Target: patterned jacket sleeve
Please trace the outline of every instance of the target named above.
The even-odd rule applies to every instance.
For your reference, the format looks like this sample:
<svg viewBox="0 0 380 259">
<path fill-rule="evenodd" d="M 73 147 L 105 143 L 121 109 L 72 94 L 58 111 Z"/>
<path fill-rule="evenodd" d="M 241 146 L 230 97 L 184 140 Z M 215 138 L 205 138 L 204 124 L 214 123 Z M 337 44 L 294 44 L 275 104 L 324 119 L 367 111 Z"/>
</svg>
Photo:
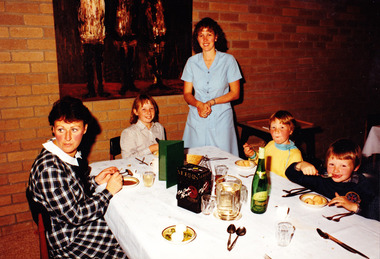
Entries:
<svg viewBox="0 0 380 259">
<path fill-rule="evenodd" d="M 57 157 L 53 155 L 46 155 L 45 159 L 41 159 L 37 168 L 38 172 L 37 183 L 37 187 L 41 195 L 43 196 L 42 201 L 46 203 L 45 206 L 50 213 L 55 213 L 60 220 L 75 225 L 80 225 L 103 216 L 107 208 L 112 195 L 107 189 L 106 189 L 99 193 L 95 193 L 90 197 L 86 195 L 79 181 L 71 167 L 63 162 Z"/>
</svg>

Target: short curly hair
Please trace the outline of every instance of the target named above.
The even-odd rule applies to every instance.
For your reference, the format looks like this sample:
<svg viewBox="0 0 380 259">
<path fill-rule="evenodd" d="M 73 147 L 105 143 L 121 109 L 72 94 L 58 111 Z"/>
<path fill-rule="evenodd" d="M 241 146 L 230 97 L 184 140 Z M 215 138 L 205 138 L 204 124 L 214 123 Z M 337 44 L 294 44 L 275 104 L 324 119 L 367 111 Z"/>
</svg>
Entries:
<svg viewBox="0 0 380 259">
<path fill-rule="evenodd" d="M 87 107 L 83 104 L 81 100 L 70 96 L 65 96 L 60 99 L 53 104 L 53 107 L 49 114 L 48 118 L 50 126 L 54 126 L 54 122 L 58 120 L 63 120 L 66 122 L 83 121 L 83 125 L 89 124 L 92 118 L 91 114 Z"/>
<path fill-rule="evenodd" d="M 215 43 L 215 47 L 218 51 L 225 52 L 228 50 L 226 36 L 225 38 L 225 34 L 222 29 L 216 21 L 208 17 L 204 18 L 196 24 L 195 28 L 193 33 L 192 40 L 193 49 L 195 53 L 199 53 L 203 51 L 199 44 L 198 39 L 198 35 L 203 28 L 207 28 L 215 33 L 215 36 L 217 36 L 217 40 Z"/>
</svg>

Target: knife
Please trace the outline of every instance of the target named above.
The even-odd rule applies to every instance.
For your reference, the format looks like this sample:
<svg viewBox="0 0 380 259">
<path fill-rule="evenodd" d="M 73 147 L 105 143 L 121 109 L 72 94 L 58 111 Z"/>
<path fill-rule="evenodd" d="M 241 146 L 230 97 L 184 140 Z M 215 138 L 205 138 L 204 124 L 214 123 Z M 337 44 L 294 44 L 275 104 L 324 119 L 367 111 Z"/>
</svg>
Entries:
<svg viewBox="0 0 380 259">
<path fill-rule="evenodd" d="M 327 233 L 324 232 L 318 228 L 316 229 L 318 233 L 321 237 L 325 239 L 329 239 L 333 241 L 341 246 L 347 250 L 353 253 L 359 254 L 360 255 L 364 257 L 369 259 L 370 258 L 360 252 L 349 246 L 332 236 Z"/>
<path fill-rule="evenodd" d="M 298 195 L 308 193 L 313 191 L 307 189 L 305 190 L 301 190 L 289 193 L 286 194 L 281 197 L 290 197 Z"/>
</svg>

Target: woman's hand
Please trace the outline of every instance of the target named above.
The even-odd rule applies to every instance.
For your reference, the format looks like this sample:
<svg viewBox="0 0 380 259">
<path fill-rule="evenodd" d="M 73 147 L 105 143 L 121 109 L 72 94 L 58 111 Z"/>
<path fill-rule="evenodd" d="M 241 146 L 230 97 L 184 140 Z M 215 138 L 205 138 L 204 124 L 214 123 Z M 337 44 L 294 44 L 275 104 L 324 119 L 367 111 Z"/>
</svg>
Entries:
<svg viewBox="0 0 380 259">
<path fill-rule="evenodd" d="M 96 176 L 95 175 L 95 180 L 98 185 L 100 185 L 104 183 L 107 183 L 111 177 L 114 173 L 119 172 L 118 168 L 114 167 L 110 167 L 103 170 Z"/>
<path fill-rule="evenodd" d="M 358 210 L 358 204 L 355 203 L 348 200 L 347 197 L 343 196 L 341 196 L 337 193 L 335 193 L 335 195 L 336 197 L 331 200 L 328 204 L 329 206 L 333 206 L 334 205 L 338 207 L 342 207 L 350 211 L 355 212 Z"/>
<path fill-rule="evenodd" d="M 197 109 L 199 116 L 203 118 L 207 118 L 210 114 L 212 112 L 211 107 L 212 106 L 206 103 L 199 102 L 196 107 L 197 107 Z"/>
<path fill-rule="evenodd" d="M 255 152 L 252 147 L 252 146 L 247 143 L 246 142 L 243 146 L 245 155 L 248 157 L 252 157 L 253 156 Z"/>
<path fill-rule="evenodd" d="M 121 190 L 121 189 L 123 185 L 123 176 L 117 171 L 110 177 L 108 182 L 106 188 L 112 195 L 114 195 Z"/>
</svg>

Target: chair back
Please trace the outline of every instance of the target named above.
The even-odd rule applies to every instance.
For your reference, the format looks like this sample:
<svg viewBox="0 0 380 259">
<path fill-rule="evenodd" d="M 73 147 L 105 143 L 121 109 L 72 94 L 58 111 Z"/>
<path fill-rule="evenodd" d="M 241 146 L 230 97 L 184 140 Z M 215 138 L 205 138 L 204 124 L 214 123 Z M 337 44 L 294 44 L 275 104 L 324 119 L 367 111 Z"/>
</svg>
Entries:
<svg viewBox="0 0 380 259">
<path fill-rule="evenodd" d="M 50 257 L 49 258 L 48 246 L 46 236 L 46 230 L 50 230 L 51 229 L 51 225 L 50 220 L 48 213 L 45 208 L 40 203 L 36 202 L 32 199 L 32 195 L 29 190 L 28 188 L 26 191 L 26 195 L 31 213 L 34 221 L 37 225 L 38 227 L 38 231 L 40 247 L 40 258 L 43 259 L 49 259 Z"/>
<path fill-rule="evenodd" d="M 114 160 L 117 155 L 121 154 L 120 140 L 120 136 L 109 139 L 111 140 L 110 141 L 110 160 Z"/>
</svg>

